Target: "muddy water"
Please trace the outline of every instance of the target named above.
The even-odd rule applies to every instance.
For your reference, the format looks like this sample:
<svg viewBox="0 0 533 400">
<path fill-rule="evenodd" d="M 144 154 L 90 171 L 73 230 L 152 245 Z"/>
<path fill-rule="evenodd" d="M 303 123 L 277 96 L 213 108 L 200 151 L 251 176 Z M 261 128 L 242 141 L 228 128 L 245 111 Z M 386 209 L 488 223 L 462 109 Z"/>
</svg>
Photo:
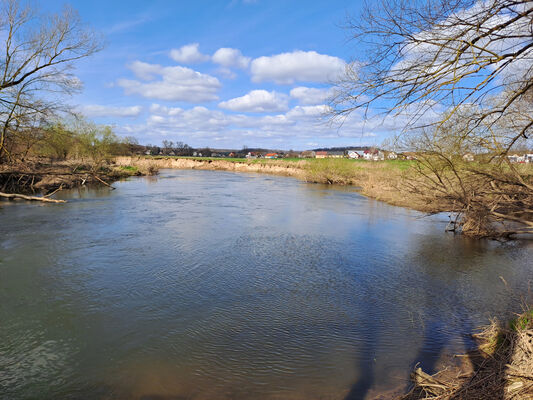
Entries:
<svg viewBox="0 0 533 400">
<path fill-rule="evenodd" d="M 425 217 L 421 214 L 366 199 L 350 189 L 310 185 L 290 178 L 222 172 L 165 170 L 158 178 L 137 178 L 116 184 L 117 190 L 102 189 L 62 192 L 61 197 L 70 200 L 66 205 L 44 205 L 0 202 L 0 399 L 362 399 L 385 389 L 406 386 L 409 370 L 417 361 L 429 372 L 446 353 L 463 351 L 473 345 L 465 334 L 492 317 L 520 310 L 520 297 L 527 294 L 527 280 L 533 278 L 532 247 L 526 243 L 503 244 L 471 240 L 443 232 L 448 218 L 444 215 Z"/>
</svg>

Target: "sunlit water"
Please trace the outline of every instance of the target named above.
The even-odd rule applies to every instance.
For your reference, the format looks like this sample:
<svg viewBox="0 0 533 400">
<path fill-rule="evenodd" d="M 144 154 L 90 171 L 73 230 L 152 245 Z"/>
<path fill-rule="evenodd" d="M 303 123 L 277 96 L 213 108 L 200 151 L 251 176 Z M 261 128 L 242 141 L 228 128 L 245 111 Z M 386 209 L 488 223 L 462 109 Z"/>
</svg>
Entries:
<svg viewBox="0 0 533 400">
<path fill-rule="evenodd" d="M 307 184 L 290 178 L 207 171 L 165 171 L 157 178 L 137 178 L 115 184 L 117 190 L 77 190 L 60 193 L 70 201 L 63 205 L 0 202 L 0 399 L 359 399 L 386 388 L 407 386 L 408 372 L 418 360 L 430 372 L 443 353 L 463 351 L 473 345 L 464 334 L 493 317 L 520 310 L 519 298 L 527 294 L 528 279 L 533 278 L 532 247 L 526 243 L 503 244 L 471 240 L 445 233 L 446 215 L 431 217 L 364 198 L 351 189 Z"/>
</svg>

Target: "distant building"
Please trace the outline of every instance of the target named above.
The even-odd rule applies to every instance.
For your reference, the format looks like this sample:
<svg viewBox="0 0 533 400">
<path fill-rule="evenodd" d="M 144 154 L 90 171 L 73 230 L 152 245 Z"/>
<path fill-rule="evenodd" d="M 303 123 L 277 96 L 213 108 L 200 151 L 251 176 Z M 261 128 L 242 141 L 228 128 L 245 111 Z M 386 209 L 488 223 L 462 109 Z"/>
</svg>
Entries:
<svg viewBox="0 0 533 400">
<path fill-rule="evenodd" d="M 348 158 L 353 159 L 357 159 L 362 158 L 362 154 L 361 156 L 357 151 L 353 150 L 348 150 L 347 154 Z"/>
<path fill-rule="evenodd" d="M 278 157 L 278 154 L 276 153 L 267 153 L 265 156 L 265 158 L 270 159 L 274 159 Z"/>
<path fill-rule="evenodd" d="M 393 151 L 389 151 L 391 152 L 388 152 L 387 157 L 388 159 L 392 160 L 396 160 L 398 157 L 397 153 Z"/>
<path fill-rule="evenodd" d="M 315 158 L 316 156 L 315 152 L 313 151 L 303 151 L 300 153 L 300 157 L 303 158 Z"/>
<path fill-rule="evenodd" d="M 462 156 L 464 157 L 462 157 L 465 162 L 473 162 L 474 160 L 474 155 L 471 153 L 467 153 Z"/>
<path fill-rule="evenodd" d="M 327 151 L 316 151 L 315 156 L 317 158 L 326 158 L 328 154 Z"/>
</svg>

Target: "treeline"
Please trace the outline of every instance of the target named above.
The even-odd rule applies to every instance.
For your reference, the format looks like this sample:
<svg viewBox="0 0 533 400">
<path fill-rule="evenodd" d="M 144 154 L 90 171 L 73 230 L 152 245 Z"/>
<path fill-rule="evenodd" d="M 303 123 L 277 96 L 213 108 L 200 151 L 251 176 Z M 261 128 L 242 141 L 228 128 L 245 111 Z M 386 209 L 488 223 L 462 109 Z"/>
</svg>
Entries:
<svg viewBox="0 0 533 400">
<path fill-rule="evenodd" d="M 22 162 L 34 157 L 44 157 L 56 160 L 76 159 L 96 165 L 100 165 L 114 156 L 135 154 L 145 148 L 140 145 L 134 137 L 120 137 L 114 133 L 111 127 L 93 123 L 78 117 L 70 122 L 58 121 L 30 129 L 20 130 L 11 135 L 5 145 L 5 153 L 10 156 L 11 160 Z"/>
</svg>

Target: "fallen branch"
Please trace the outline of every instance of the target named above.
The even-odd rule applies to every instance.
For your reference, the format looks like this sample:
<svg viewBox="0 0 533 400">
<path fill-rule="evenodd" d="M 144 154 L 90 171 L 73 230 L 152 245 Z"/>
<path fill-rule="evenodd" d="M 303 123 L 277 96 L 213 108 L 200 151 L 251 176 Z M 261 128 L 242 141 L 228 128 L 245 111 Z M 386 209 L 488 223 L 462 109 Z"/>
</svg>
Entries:
<svg viewBox="0 0 533 400">
<path fill-rule="evenodd" d="M 50 197 L 57 192 L 62 190 L 63 189 L 63 185 L 61 183 L 60 187 L 53 191 L 43 196 L 44 198 L 48 198 Z"/>
<path fill-rule="evenodd" d="M 115 188 L 97 176 L 98 175 L 93 174 L 93 177 L 105 185 L 111 188 L 111 189 L 115 190 Z"/>
<path fill-rule="evenodd" d="M 0 192 L 0 197 L 11 199 L 21 199 L 31 201 L 38 201 L 54 203 L 66 203 L 66 201 L 64 200 L 60 200 L 52 199 L 44 197 L 33 196 L 29 196 L 21 194 L 11 194 Z"/>
</svg>

